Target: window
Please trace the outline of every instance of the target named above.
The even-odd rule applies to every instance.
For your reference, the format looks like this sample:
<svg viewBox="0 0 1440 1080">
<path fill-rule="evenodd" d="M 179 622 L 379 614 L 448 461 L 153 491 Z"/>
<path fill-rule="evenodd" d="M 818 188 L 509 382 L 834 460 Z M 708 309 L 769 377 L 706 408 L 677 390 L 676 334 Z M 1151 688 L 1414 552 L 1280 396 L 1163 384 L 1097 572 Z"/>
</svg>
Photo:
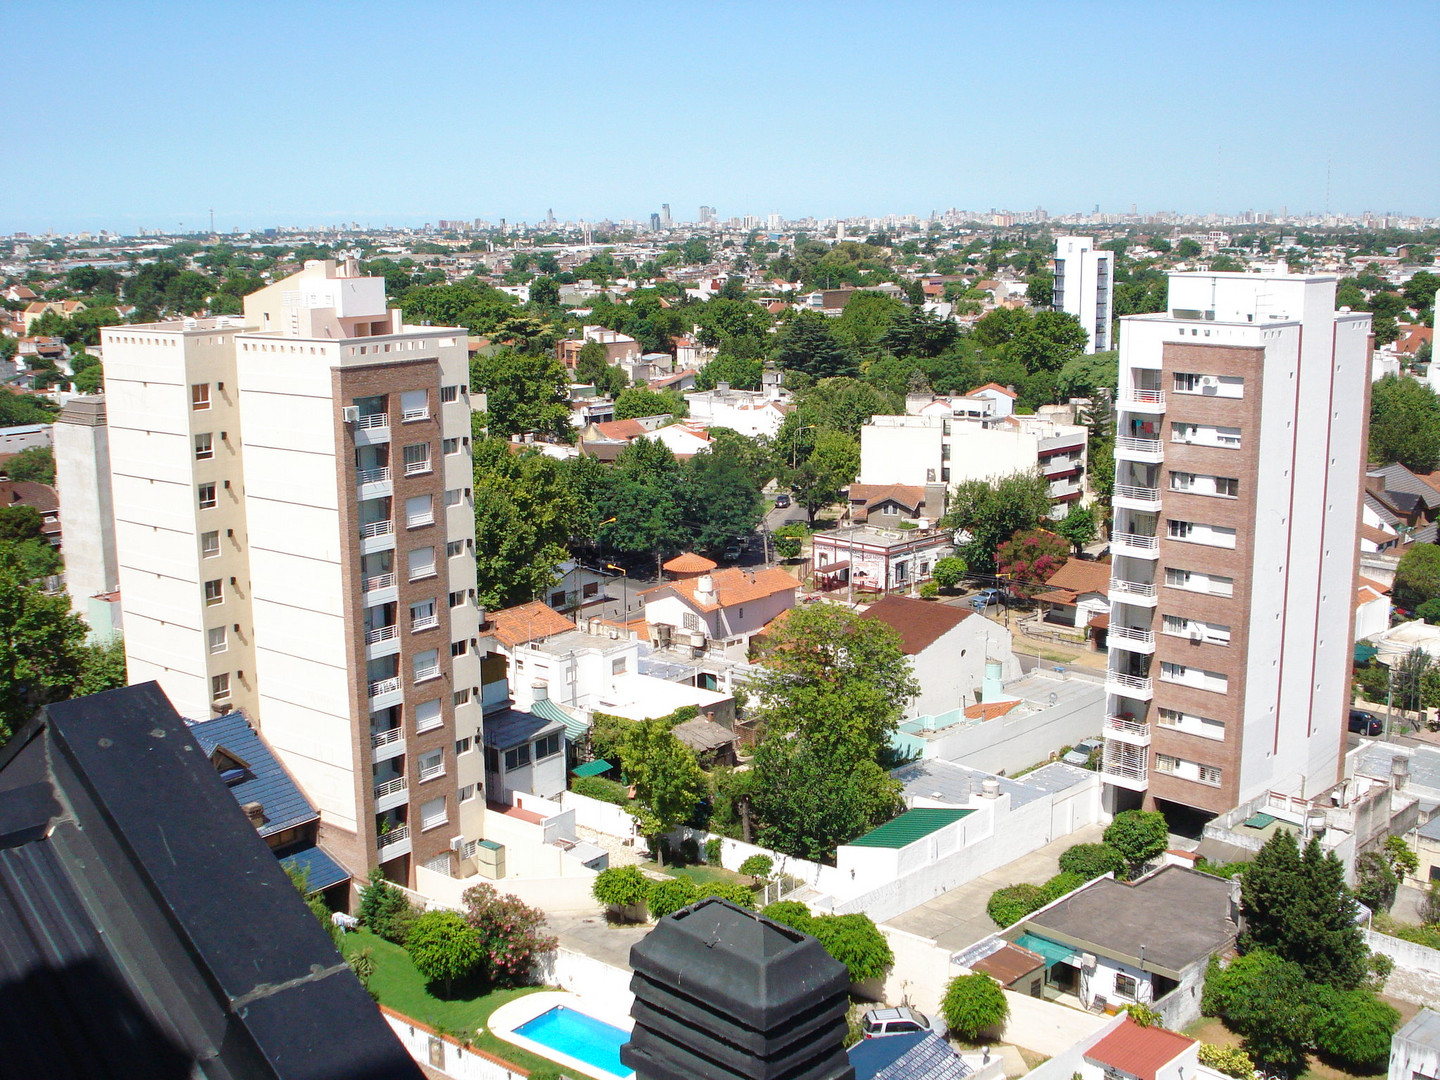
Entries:
<svg viewBox="0 0 1440 1080">
<path fill-rule="evenodd" d="M 566 594 L 564 590 L 560 590 L 551 593 L 548 602 L 550 607 L 558 609 L 563 609 L 566 605 Z"/>
<path fill-rule="evenodd" d="M 207 644 L 209 652 L 213 654 L 226 652 L 227 646 L 227 631 L 224 625 L 207 629 Z"/>
<path fill-rule="evenodd" d="M 426 443 L 404 445 L 402 452 L 404 465 L 404 472 L 407 476 L 423 474 L 430 472 L 430 445 Z"/>
<path fill-rule="evenodd" d="M 230 673 L 221 673 L 211 677 L 211 695 L 213 701 L 227 701 L 230 697 Z"/>
<path fill-rule="evenodd" d="M 423 733 L 434 729 L 442 725 L 443 719 L 440 699 L 433 699 L 416 705 L 414 712 L 417 733 Z"/>
<path fill-rule="evenodd" d="M 431 495 L 422 495 L 406 499 L 406 523 L 408 528 L 413 528 L 432 524 L 434 519 Z"/>
<path fill-rule="evenodd" d="M 447 438 L 442 440 L 442 454 L 446 456 L 457 454 L 460 450 L 460 438 Z"/>
<path fill-rule="evenodd" d="M 1238 497 L 1238 479 L 1234 478 L 1216 477 L 1214 482 L 1216 495 L 1227 497 Z"/>
<path fill-rule="evenodd" d="M 195 457 L 198 461 L 213 458 L 213 438 L 212 433 L 199 433 L 194 437 Z"/>
<path fill-rule="evenodd" d="M 410 605 L 411 632 L 432 628 L 438 625 L 438 619 L 435 600 L 431 598 Z"/>
<path fill-rule="evenodd" d="M 458 385 L 442 386 L 440 393 L 441 404 L 458 402 L 460 388 Z"/>
<path fill-rule="evenodd" d="M 1197 392 L 1200 386 L 1200 378 L 1199 374 L 1175 372 L 1174 377 L 1174 388 L 1175 392 L 1190 393 Z"/>
<path fill-rule="evenodd" d="M 1178 539 L 1182 540 L 1189 539 L 1193 531 L 1194 523 L 1188 521 L 1168 520 L 1167 524 L 1168 530 L 1168 536 L 1173 539 Z"/>
<path fill-rule="evenodd" d="M 469 752 L 473 747 L 474 744 L 473 737 L 466 737 L 456 741 L 455 746 L 455 753 L 457 757 Z"/>
<path fill-rule="evenodd" d="M 203 589 L 205 606 L 213 606 L 223 603 L 224 597 L 222 579 L 212 579 L 204 582 Z"/>
<path fill-rule="evenodd" d="M 507 772 L 526 766 L 530 763 L 530 744 L 526 743 L 506 751 L 504 755 L 504 767 Z"/>
<path fill-rule="evenodd" d="M 1189 491 L 1193 489 L 1195 485 L 1196 477 L 1193 473 L 1174 471 L 1170 471 L 1171 489 L 1177 491 Z"/>
<path fill-rule="evenodd" d="M 449 489 L 444 492 L 444 506 L 449 507 L 460 505 L 464 497 L 464 489 L 456 488 L 458 489 Z"/>
<path fill-rule="evenodd" d="M 1190 571 L 1176 568 L 1166 567 L 1166 586 L 1189 589 L 1192 575 Z"/>
<path fill-rule="evenodd" d="M 434 576 L 436 572 L 435 553 L 434 547 L 411 549 L 407 555 L 407 561 L 409 580 L 414 581 Z"/>
<path fill-rule="evenodd" d="M 611 669 L 612 667 L 612 675 L 618 675 L 626 672 L 627 668 L 627 658 L 623 657 L 612 660 Z"/>
<path fill-rule="evenodd" d="M 476 785 L 466 785 L 458 789 L 458 800 L 461 802 L 468 802 L 474 797 L 476 789 Z M 474 842 L 467 845 L 466 857 L 473 857 L 474 851 Z"/>
<path fill-rule="evenodd" d="M 199 510 L 214 508 L 217 504 L 216 483 L 202 483 L 197 488 Z"/>
<path fill-rule="evenodd" d="M 471 692 L 470 688 L 464 688 L 453 693 L 452 698 L 452 704 L 457 707 L 469 703 L 471 696 Z"/>
<path fill-rule="evenodd" d="M 422 831 L 437 827 L 446 824 L 448 820 L 445 798 L 442 796 L 436 799 L 425 801 L 421 806 L 421 825 Z"/>
<path fill-rule="evenodd" d="M 466 595 L 464 590 L 450 592 L 448 595 L 448 604 L 452 609 L 461 606 L 465 603 Z"/>
<path fill-rule="evenodd" d="M 1171 755 L 1163 754 L 1157 754 L 1156 759 L 1156 768 L 1157 772 L 1169 774 L 1173 774 L 1177 772 L 1180 764 L 1179 759 Z"/>
<path fill-rule="evenodd" d="M 1137 980 L 1128 974 L 1117 972 L 1114 981 L 1114 993 L 1118 996 L 1135 999 L 1138 988 Z"/>
<path fill-rule="evenodd" d="M 421 651 L 413 656 L 413 667 L 414 681 L 418 683 L 439 677 L 440 673 L 438 649 Z"/>
<path fill-rule="evenodd" d="M 465 551 L 465 540 L 447 541 L 446 550 L 446 554 L 447 558 L 454 558 L 463 555 Z"/>
<path fill-rule="evenodd" d="M 700 631 L 700 625 L 698 615 L 691 612 L 687 612 L 683 614 L 683 628 L 690 631 Z"/>
<path fill-rule="evenodd" d="M 1166 614 L 1163 618 L 1163 629 L 1165 633 L 1175 635 L 1182 635 L 1186 633 L 1188 622 L 1185 618 Z"/>
<path fill-rule="evenodd" d="M 1203 764 L 1198 766 L 1198 778 L 1200 782 L 1217 786 L 1221 785 L 1222 779 L 1222 770 L 1218 767 Z"/>
<path fill-rule="evenodd" d="M 443 749 L 438 749 L 419 755 L 417 761 L 419 772 L 419 780 L 422 782 L 443 776 L 445 772 Z"/>
<path fill-rule="evenodd" d="M 452 658 L 465 655 L 468 651 L 468 640 L 452 641 L 450 650 Z"/>
<path fill-rule="evenodd" d="M 534 741 L 534 760 L 539 761 L 559 754 L 561 750 L 561 737 L 557 732 Z"/>
<path fill-rule="evenodd" d="M 201 533 L 201 552 L 203 558 L 217 557 L 220 553 L 219 532 L 214 530 Z"/>
<path fill-rule="evenodd" d="M 422 389 L 415 391 L 406 391 L 401 394 L 401 402 L 402 422 L 410 422 L 429 419 L 428 393 Z"/>
<path fill-rule="evenodd" d="M 191 395 L 192 411 L 208 410 L 211 406 L 210 397 L 210 385 L 207 383 L 191 384 Z"/>
</svg>

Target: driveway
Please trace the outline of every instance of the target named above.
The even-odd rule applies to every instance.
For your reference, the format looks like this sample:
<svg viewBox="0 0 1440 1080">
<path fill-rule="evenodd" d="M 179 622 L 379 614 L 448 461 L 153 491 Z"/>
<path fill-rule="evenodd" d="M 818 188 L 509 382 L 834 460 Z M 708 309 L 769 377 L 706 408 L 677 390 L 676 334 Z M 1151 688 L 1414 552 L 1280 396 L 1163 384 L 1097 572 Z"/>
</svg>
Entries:
<svg viewBox="0 0 1440 1080">
<path fill-rule="evenodd" d="M 629 970 L 630 947 L 643 938 L 654 927 L 649 925 L 627 926 L 610 926 L 602 914 L 586 915 L 575 913 L 546 912 L 546 929 L 556 937 L 561 945 L 621 969 Z"/>
<path fill-rule="evenodd" d="M 990 895 L 999 888 L 1023 882 L 1041 884 L 1057 873 L 1059 856 L 1073 844 L 1101 842 L 1104 828 L 1098 824 L 1084 827 L 944 894 L 886 921 L 886 925 L 934 941 L 937 946 L 955 952 L 995 932 L 996 928 L 985 909 Z"/>
</svg>

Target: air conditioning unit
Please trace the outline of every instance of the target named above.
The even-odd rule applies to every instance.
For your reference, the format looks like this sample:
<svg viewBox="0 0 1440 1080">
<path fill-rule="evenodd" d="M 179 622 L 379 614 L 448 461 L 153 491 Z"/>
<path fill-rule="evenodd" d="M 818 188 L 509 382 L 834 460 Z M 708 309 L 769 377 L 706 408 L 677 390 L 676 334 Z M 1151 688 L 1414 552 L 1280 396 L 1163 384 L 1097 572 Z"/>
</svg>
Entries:
<svg viewBox="0 0 1440 1080">
<path fill-rule="evenodd" d="M 347 423 L 355 423 L 359 421 L 359 406 L 347 406 L 342 408 L 342 422 Z"/>
<path fill-rule="evenodd" d="M 1219 377 L 1211 375 L 1205 375 L 1200 378 L 1199 382 L 1202 387 L 1218 387 L 1219 383 Z"/>
<path fill-rule="evenodd" d="M 465 839 L 463 835 L 458 835 L 451 838 L 449 842 L 449 848 L 452 852 L 459 853 L 463 850 Z"/>
<path fill-rule="evenodd" d="M 1203 633 L 1201 629 L 1192 625 L 1189 630 L 1189 637 L 1192 642 L 1201 642 L 1203 639 Z"/>
</svg>

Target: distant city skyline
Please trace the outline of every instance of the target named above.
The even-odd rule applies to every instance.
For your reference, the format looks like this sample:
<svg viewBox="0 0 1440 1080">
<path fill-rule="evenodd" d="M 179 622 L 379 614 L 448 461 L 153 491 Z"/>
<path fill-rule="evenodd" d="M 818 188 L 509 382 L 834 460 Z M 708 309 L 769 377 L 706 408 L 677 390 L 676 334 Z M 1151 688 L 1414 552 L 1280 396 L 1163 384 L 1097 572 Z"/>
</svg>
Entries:
<svg viewBox="0 0 1440 1080">
<path fill-rule="evenodd" d="M 1376 66 L 1356 59 L 1357 9 L 1336 3 L 1170 5 L 1045 3 L 1014 9 L 943 3 L 680 6 L 630 2 L 596 15 L 579 6 L 442 5 L 402 12 L 370 2 L 279 6 L 200 3 L 102 4 L 89 1 L 18 8 L 9 21 L 13 87 L 30 87 L 33 107 L 11 109 L 5 126 L 17 154 L 0 200 L 0 233 L 207 229 L 213 211 L 217 231 L 345 222 L 402 227 L 448 218 L 541 222 L 552 208 L 558 220 L 647 220 L 669 203 L 675 222 L 696 221 L 702 203 L 730 216 L 847 218 L 964 209 L 1130 212 L 1237 215 L 1240 211 L 1440 216 L 1440 143 L 1434 111 L 1417 110 L 1388 129 L 1376 97 Z M 1429 25 L 1434 7 L 1411 0 L 1383 0 L 1364 9 L 1366 26 L 1389 31 Z M 1421 102 L 1440 96 L 1440 65 L 1413 63 L 1403 70 L 1407 99 Z"/>
</svg>

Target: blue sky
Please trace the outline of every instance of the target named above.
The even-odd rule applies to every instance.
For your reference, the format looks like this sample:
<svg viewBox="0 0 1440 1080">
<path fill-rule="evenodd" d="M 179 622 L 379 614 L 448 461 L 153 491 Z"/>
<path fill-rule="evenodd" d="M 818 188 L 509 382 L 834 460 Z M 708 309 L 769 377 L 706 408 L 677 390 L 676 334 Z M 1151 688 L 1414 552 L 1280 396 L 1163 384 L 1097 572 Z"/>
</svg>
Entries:
<svg viewBox="0 0 1440 1080">
<path fill-rule="evenodd" d="M 7 11 L 9 107 L 0 125 L 14 149 L 0 192 L 0 231 L 201 227 L 213 206 L 218 228 L 324 223 L 409 224 L 452 218 L 642 218 L 668 201 L 677 220 L 693 220 L 702 202 L 722 214 L 851 215 L 992 207 L 1204 212 L 1324 209 L 1328 163 L 1332 210 L 1440 214 L 1440 44 L 1434 2 L 1004 2 L 612 3 L 128 2 L 38 3 Z"/>
</svg>

